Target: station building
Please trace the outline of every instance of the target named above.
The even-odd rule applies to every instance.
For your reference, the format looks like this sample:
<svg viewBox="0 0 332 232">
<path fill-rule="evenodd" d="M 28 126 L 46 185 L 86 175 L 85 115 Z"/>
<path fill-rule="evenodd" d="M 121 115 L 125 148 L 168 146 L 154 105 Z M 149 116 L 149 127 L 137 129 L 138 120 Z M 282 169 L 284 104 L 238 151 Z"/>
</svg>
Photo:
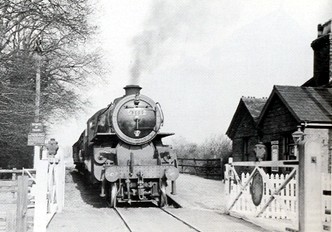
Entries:
<svg viewBox="0 0 332 232">
<path fill-rule="evenodd" d="M 306 82 L 301 86 L 274 86 L 269 98 L 242 97 L 226 133 L 233 143 L 233 157 L 234 161 L 254 161 L 257 159 L 254 150 L 256 145 L 260 143 L 265 145 L 266 152 L 264 160 L 289 160 L 296 159 L 296 153 L 294 150 L 294 142 L 292 134 L 298 130 L 309 135 L 308 139 L 315 138 L 317 142 L 317 152 L 321 152 L 323 168 L 326 172 L 331 173 L 332 133 L 332 45 L 331 20 L 322 25 L 318 25 L 318 37 L 311 44 L 314 54 L 314 70 L 313 77 Z"/>
</svg>

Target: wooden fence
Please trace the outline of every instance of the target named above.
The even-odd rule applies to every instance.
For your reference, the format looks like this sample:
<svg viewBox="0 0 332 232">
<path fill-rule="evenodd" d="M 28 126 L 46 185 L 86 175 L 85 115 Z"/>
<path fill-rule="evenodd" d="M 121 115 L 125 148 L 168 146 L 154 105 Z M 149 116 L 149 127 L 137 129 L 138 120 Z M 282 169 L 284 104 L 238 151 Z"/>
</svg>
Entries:
<svg viewBox="0 0 332 232">
<path fill-rule="evenodd" d="M 0 169 L 0 232 L 45 232 L 48 224 L 56 212 L 57 213 L 62 211 L 64 204 L 65 163 L 62 155 L 60 155 L 60 159 L 56 158 L 50 158 L 36 161 L 36 170 L 32 169 L 12 170 L 4 170 Z"/>
<path fill-rule="evenodd" d="M 0 231 L 12 232 L 17 231 L 24 232 L 28 231 L 32 231 L 33 221 L 33 212 L 30 207 L 33 203 L 30 192 L 32 184 L 34 179 L 33 176 L 36 170 L 29 169 L 15 170 L 17 169 L 7 170 L 0 169 Z"/>
<path fill-rule="evenodd" d="M 181 173 L 190 174 L 204 177 L 214 179 L 223 179 L 224 177 L 224 167 L 223 160 L 222 158 L 216 159 L 206 159 L 186 158 L 178 158 L 178 165 L 180 172 Z"/>
</svg>

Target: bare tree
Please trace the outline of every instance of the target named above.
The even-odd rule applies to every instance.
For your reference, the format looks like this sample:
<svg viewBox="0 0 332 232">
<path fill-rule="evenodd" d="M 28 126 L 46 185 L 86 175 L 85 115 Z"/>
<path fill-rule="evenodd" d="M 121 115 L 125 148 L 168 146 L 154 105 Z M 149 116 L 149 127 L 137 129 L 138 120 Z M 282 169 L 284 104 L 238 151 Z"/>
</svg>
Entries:
<svg viewBox="0 0 332 232">
<path fill-rule="evenodd" d="M 33 120 L 34 112 L 35 77 L 37 61 L 35 55 L 37 42 L 41 41 L 42 53 L 41 68 L 41 109 L 43 121 L 66 116 L 80 108 L 85 102 L 80 98 L 78 88 L 87 82 L 87 76 L 94 72 L 99 64 L 99 54 L 92 52 L 87 52 L 84 45 L 94 35 L 96 27 L 89 25 L 88 16 L 93 12 L 87 0 L 1 0 L 0 5 L 0 111 L 0 145 L 13 153 L 27 152 L 26 141 L 28 126 Z"/>
<path fill-rule="evenodd" d="M 208 138 L 205 141 L 201 146 L 201 152 L 204 158 L 222 158 L 227 160 L 227 159 L 230 155 L 232 151 L 232 149 L 231 140 L 226 137 L 225 135 L 220 134 L 218 135 L 212 135 Z"/>
<path fill-rule="evenodd" d="M 209 159 L 220 158 L 227 159 L 230 155 L 232 151 L 231 141 L 224 135 L 220 134 L 221 135 L 211 135 L 201 144 L 192 143 L 183 138 L 177 140 L 173 140 L 173 144 L 174 150 L 178 157 L 185 158 L 200 158 Z"/>
</svg>

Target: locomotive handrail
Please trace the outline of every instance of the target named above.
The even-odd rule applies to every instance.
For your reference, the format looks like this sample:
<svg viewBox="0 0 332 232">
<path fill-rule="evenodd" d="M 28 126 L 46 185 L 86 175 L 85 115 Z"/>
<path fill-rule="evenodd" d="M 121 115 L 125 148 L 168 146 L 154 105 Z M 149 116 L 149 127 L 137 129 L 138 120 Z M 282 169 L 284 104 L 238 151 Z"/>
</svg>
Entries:
<svg viewBox="0 0 332 232">
<path fill-rule="evenodd" d="M 157 106 L 160 112 L 161 122 L 161 126 L 163 126 L 164 120 L 164 116 L 163 112 L 161 108 L 161 106 L 159 102 L 156 102 L 156 106 Z"/>
</svg>

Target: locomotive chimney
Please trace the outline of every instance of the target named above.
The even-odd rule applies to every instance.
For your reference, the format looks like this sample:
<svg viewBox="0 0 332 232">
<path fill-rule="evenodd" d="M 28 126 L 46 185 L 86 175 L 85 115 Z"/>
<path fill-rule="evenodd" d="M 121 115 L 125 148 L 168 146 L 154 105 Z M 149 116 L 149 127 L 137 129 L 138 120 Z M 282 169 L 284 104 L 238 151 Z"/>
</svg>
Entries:
<svg viewBox="0 0 332 232">
<path fill-rule="evenodd" d="M 143 89 L 138 85 L 128 85 L 124 87 L 125 91 L 125 96 L 132 95 L 140 94 L 140 90 Z"/>
</svg>

